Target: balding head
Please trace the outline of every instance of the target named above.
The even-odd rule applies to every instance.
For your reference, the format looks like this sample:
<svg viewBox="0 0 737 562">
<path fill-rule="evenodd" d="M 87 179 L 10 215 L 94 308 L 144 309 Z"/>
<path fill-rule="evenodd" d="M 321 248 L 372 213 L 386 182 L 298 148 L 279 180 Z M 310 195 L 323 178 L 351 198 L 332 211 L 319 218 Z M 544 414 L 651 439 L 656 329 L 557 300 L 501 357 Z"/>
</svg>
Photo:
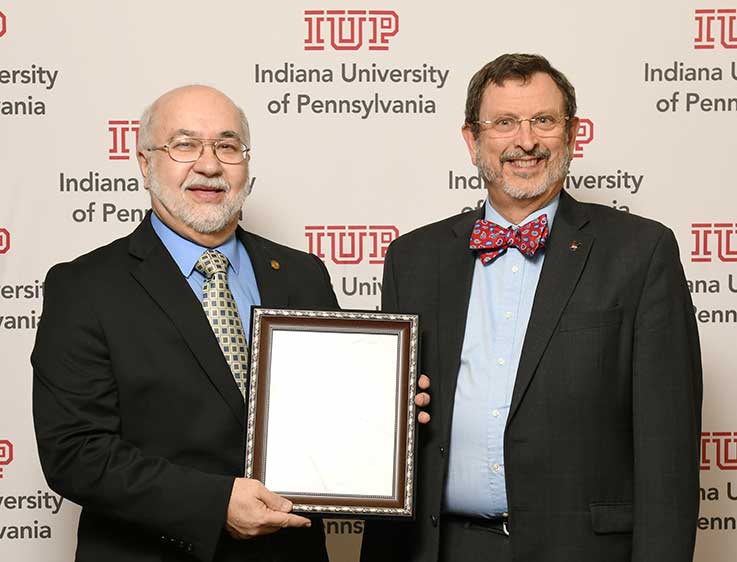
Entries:
<svg viewBox="0 0 737 562">
<path fill-rule="evenodd" d="M 215 101 L 217 106 L 230 105 L 237 115 L 240 125 L 238 135 L 250 149 L 250 128 L 244 111 L 229 97 L 217 89 L 203 85 L 187 85 L 167 91 L 145 109 L 140 119 L 138 145 L 142 148 L 150 148 L 157 145 L 160 140 L 156 138 L 155 129 L 159 120 L 159 113 L 180 102 L 196 98 L 200 98 L 206 103 L 208 99 Z"/>
</svg>

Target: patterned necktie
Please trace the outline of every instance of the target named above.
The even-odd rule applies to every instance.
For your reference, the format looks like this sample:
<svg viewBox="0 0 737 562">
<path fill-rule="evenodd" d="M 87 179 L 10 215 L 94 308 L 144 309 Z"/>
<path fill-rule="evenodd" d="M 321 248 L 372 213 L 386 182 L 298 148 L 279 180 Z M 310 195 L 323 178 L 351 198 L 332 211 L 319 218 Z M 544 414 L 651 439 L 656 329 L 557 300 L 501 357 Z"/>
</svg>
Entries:
<svg viewBox="0 0 737 562">
<path fill-rule="evenodd" d="M 194 268 L 206 277 L 203 287 L 203 308 L 237 384 L 245 398 L 248 361 L 248 346 L 236 303 L 229 288 L 227 278 L 228 258 L 217 250 L 208 250 L 201 255 Z"/>
<path fill-rule="evenodd" d="M 547 215 L 543 215 L 517 228 L 504 228 L 490 221 L 482 219 L 477 220 L 472 231 L 470 242 L 470 248 L 474 250 L 480 250 L 479 256 L 483 264 L 487 265 L 499 256 L 505 253 L 509 247 L 515 247 L 526 256 L 531 257 L 544 246 L 549 235 Z"/>
</svg>

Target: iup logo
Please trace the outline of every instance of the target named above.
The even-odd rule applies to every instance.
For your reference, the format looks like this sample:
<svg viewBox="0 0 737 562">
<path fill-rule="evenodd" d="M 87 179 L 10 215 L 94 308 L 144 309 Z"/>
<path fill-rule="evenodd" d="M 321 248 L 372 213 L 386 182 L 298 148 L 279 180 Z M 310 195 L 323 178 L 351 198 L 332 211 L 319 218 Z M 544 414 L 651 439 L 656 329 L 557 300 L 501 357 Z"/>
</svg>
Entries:
<svg viewBox="0 0 737 562">
<path fill-rule="evenodd" d="M 694 49 L 714 49 L 717 45 L 721 45 L 724 49 L 737 49 L 737 8 L 730 9 L 696 9 L 694 12 L 695 20 L 697 24 L 697 34 L 694 40 Z"/>
<path fill-rule="evenodd" d="M 3 473 L 4 467 L 11 463 L 13 460 L 13 444 L 8 440 L 0 440 L 0 479 L 4 478 L 3 477 Z"/>
<path fill-rule="evenodd" d="M 692 223 L 691 228 L 694 244 L 691 254 L 691 262 L 706 262 L 719 261 L 727 263 L 737 262 L 737 223 L 725 222 L 723 223 Z"/>
<path fill-rule="evenodd" d="M 4 254 L 8 252 L 10 248 L 10 232 L 4 228 L 0 228 L 0 254 Z"/>
<path fill-rule="evenodd" d="M 399 236 L 399 231 L 395 226 L 387 225 L 329 225 L 327 226 L 305 226 L 305 235 L 309 241 L 308 251 L 324 260 L 328 256 L 333 263 L 343 265 L 353 265 L 361 263 L 367 258 L 369 264 L 383 264 L 389 244 Z"/>
<path fill-rule="evenodd" d="M 108 129 L 112 135 L 112 143 L 108 151 L 108 156 L 109 160 L 129 160 L 135 151 L 138 142 L 139 130 L 139 120 L 108 120 Z"/>
<path fill-rule="evenodd" d="M 584 118 L 579 119 L 579 125 L 576 136 L 573 153 L 573 158 L 583 158 L 584 147 L 589 144 L 594 140 L 594 123 L 590 119 Z"/>
<path fill-rule="evenodd" d="M 327 45 L 334 50 L 341 51 L 356 51 L 367 45 L 369 51 L 384 51 L 389 50 L 389 39 L 395 36 L 399 30 L 399 17 L 396 11 L 390 10 L 304 10 L 304 20 L 307 25 L 307 35 L 304 41 L 304 51 L 324 51 Z"/>
<path fill-rule="evenodd" d="M 4 36 L 6 32 L 7 28 L 7 20 L 5 15 L 1 10 L 0 12 L 0 37 Z"/>
<path fill-rule="evenodd" d="M 719 431 L 715 432 L 702 432 L 701 437 L 701 455 L 700 470 L 710 470 L 714 468 L 724 471 L 737 470 L 737 432 L 730 432 Z"/>
</svg>

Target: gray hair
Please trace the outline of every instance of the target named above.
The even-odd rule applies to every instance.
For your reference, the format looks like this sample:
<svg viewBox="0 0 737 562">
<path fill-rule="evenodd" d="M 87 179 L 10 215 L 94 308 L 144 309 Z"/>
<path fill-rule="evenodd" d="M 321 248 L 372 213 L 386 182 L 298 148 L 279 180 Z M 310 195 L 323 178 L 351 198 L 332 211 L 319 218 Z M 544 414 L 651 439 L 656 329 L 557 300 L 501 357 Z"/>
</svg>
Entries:
<svg viewBox="0 0 737 562">
<path fill-rule="evenodd" d="M 478 123 L 481 101 L 486 88 L 490 83 L 501 87 L 507 79 L 519 79 L 526 83 L 534 73 L 544 73 L 550 76 L 560 91 L 564 99 L 565 115 L 570 118 L 575 117 L 577 108 L 575 90 L 564 74 L 552 66 L 542 55 L 514 53 L 516 54 L 503 54 L 480 69 L 472 78 L 468 87 L 465 115 L 465 122 L 471 129 L 475 138 L 479 136 L 480 127 Z M 570 133 L 571 122 L 569 119 L 567 126 Z"/>
</svg>

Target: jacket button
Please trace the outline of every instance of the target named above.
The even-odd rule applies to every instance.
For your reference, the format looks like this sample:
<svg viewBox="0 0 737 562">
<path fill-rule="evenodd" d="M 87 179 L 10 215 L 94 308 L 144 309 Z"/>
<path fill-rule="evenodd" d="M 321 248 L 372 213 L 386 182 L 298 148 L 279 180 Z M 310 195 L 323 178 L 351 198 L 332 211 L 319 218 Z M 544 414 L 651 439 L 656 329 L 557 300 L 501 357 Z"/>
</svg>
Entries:
<svg viewBox="0 0 737 562">
<path fill-rule="evenodd" d="M 443 446 L 442 445 L 439 449 L 441 457 L 445 455 L 445 447 Z"/>
<path fill-rule="evenodd" d="M 185 547 L 185 542 L 182 540 L 180 540 L 178 546 L 180 549 L 184 549 Z"/>
<path fill-rule="evenodd" d="M 430 518 L 433 526 L 436 527 L 438 526 L 438 516 L 436 515 L 431 515 Z"/>
<path fill-rule="evenodd" d="M 162 535 L 160 538 L 160 539 L 162 543 L 166 543 L 168 539 L 166 536 Z"/>
<path fill-rule="evenodd" d="M 191 553 L 194 549 L 192 544 L 187 544 L 186 551 L 189 553 Z"/>
</svg>

